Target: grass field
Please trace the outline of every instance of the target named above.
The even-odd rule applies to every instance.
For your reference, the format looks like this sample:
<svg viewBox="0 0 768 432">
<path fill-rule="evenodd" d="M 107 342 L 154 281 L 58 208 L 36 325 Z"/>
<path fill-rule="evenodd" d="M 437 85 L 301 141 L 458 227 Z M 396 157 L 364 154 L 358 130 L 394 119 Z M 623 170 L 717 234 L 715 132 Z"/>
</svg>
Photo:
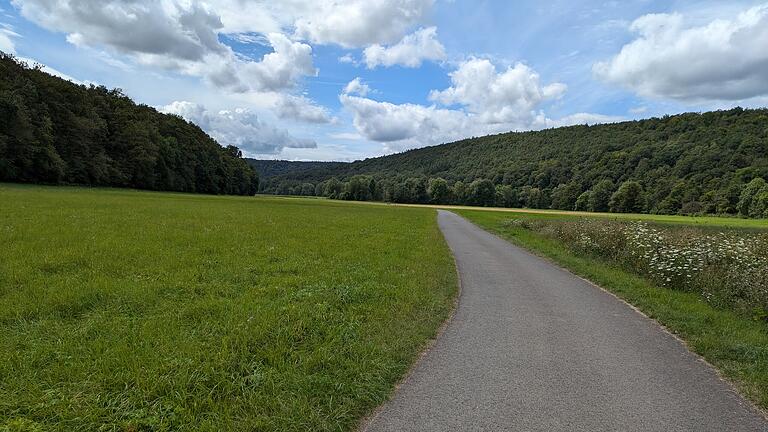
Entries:
<svg viewBox="0 0 768 432">
<path fill-rule="evenodd" d="M 497 212 L 478 210 L 461 210 L 457 212 L 476 224 L 542 256 L 550 259 L 556 263 L 616 294 L 637 307 L 647 315 L 655 319 L 686 341 L 689 347 L 714 365 L 748 397 L 763 409 L 768 409 L 768 323 L 725 308 L 712 307 L 697 294 L 659 286 L 633 272 L 595 257 L 576 252 L 561 242 L 537 232 L 509 222 L 514 219 L 552 219 L 551 215 Z M 719 226 L 719 220 L 708 220 L 708 226 L 712 229 Z M 566 220 L 575 216 L 557 215 L 557 220 Z"/>
<path fill-rule="evenodd" d="M 0 430 L 61 431 L 265 430 L 294 431 L 352 430 L 360 418 L 382 402 L 452 309 L 457 283 L 453 260 L 438 229 L 434 211 L 426 209 L 382 208 L 335 201 L 224 197 L 101 189 L 37 187 L 0 184 Z"/>
</svg>

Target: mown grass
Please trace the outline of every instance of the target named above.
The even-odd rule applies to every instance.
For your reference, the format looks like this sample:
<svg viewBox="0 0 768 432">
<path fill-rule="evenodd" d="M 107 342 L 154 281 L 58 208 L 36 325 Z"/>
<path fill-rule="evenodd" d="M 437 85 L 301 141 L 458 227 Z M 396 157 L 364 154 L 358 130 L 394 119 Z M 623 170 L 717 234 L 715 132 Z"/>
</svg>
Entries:
<svg viewBox="0 0 768 432">
<path fill-rule="evenodd" d="M 208 196 L 101 189 L 0 185 L 0 430 L 91 431 L 238 430 L 311 431 L 352 430 L 361 417 L 382 402 L 451 310 L 457 284 L 453 261 L 437 226 L 434 210 L 369 207 L 330 201 Z"/>
<path fill-rule="evenodd" d="M 768 409 L 768 325 L 728 310 L 714 308 L 701 299 L 697 294 L 659 287 L 634 274 L 591 257 L 576 254 L 559 242 L 543 235 L 516 225 L 507 223 L 510 219 L 532 217 L 532 215 L 460 210 L 456 212 L 478 225 L 540 255 L 545 257 L 623 298 L 685 340 L 689 347 L 719 369 L 723 375 L 736 384 L 746 396 L 763 409 Z"/>
</svg>

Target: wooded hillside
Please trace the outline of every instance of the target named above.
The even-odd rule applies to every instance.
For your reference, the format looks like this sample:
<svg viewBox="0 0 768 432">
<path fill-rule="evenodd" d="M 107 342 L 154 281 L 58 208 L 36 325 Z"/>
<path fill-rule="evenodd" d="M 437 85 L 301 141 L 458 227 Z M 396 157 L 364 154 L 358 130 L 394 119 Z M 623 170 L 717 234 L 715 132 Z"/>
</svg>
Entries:
<svg viewBox="0 0 768 432">
<path fill-rule="evenodd" d="M 577 126 L 531 132 L 509 133 L 465 140 L 357 162 L 297 171 L 269 179 L 261 189 L 267 193 L 303 193 L 313 188 L 317 194 L 344 199 L 382 200 L 400 202 L 428 202 L 597 211 L 673 213 L 687 214 L 713 213 L 768 217 L 768 189 L 760 182 L 768 176 L 768 109 L 746 110 L 738 108 L 726 111 L 686 114 L 597 126 Z"/>
<path fill-rule="evenodd" d="M 153 108 L 136 104 L 118 90 L 110 90 L 102 86 L 78 85 L 17 62 L 13 57 L 0 53 L 0 181 L 57 184 L 72 184 L 220 194 L 254 194 L 258 188 L 258 176 L 242 157 L 241 151 L 233 146 L 223 148 L 198 127 L 177 116 L 160 113 Z"/>
</svg>

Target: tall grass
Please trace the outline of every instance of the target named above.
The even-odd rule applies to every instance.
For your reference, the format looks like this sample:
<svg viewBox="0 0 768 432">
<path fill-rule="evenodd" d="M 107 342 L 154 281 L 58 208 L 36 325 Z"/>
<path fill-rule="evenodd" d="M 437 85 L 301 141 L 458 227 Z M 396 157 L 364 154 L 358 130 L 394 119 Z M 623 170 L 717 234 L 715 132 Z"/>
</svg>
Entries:
<svg viewBox="0 0 768 432">
<path fill-rule="evenodd" d="M 567 220 L 517 219 L 504 222 L 538 232 L 563 243 L 576 253 L 585 254 L 609 261 L 638 274 L 661 286 L 697 293 L 714 306 L 730 308 L 758 319 L 768 320 L 768 231 L 720 230 L 656 225 L 640 221 L 616 221 L 582 218 Z"/>
<path fill-rule="evenodd" d="M 453 261 L 437 227 L 434 210 L 356 206 L 338 202 L 207 196 L 110 190 L 0 185 L 0 430 L 91 431 L 217 431 L 224 430 L 321 431 L 352 430 L 360 417 L 382 402 L 451 309 L 456 283 Z"/>
</svg>

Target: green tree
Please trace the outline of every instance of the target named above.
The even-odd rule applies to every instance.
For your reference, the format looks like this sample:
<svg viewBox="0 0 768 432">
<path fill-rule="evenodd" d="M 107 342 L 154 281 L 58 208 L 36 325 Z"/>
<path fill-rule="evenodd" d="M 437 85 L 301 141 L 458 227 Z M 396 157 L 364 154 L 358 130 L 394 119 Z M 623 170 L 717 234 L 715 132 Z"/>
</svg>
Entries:
<svg viewBox="0 0 768 432">
<path fill-rule="evenodd" d="M 323 194 L 326 197 L 333 199 L 339 199 L 344 189 L 344 185 L 338 178 L 333 177 L 325 182 L 325 188 Z"/>
<path fill-rule="evenodd" d="M 309 183 L 304 183 L 301 188 L 301 195 L 306 196 L 314 196 L 315 194 L 315 187 L 313 184 Z"/>
<path fill-rule="evenodd" d="M 732 182 L 725 187 L 716 192 L 716 200 L 717 206 L 716 213 L 723 214 L 736 214 L 738 211 L 738 205 L 742 188 L 742 184 L 739 182 Z"/>
<path fill-rule="evenodd" d="M 519 205 L 517 194 L 515 188 L 509 185 L 496 185 L 496 206 L 501 207 L 511 208 L 516 207 Z"/>
<path fill-rule="evenodd" d="M 591 193 L 588 200 L 588 211 L 597 212 L 608 212 L 610 209 L 610 200 L 615 190 L 615 184 L 610 180 L 601 180 L 591 189 Z"/>
<path fill-rule="evenodd" d="M 550 206 L 554 209 L 567 210 L 573 210 L 577 200 L 582 193 L 582 189 L 580 184 L 573 182 L 565 184 L 560 184 L 552 191 L 551 198 L 552 202 Z"/>
<path fill-rule="evenodd" d="M 764 186 L 763 188 L 758 191 L 753 199 L 750 207 L 749 216 L 753 218 L 768 218 L 768 186 Z"/>
<path fill-rule="evenodd" d="M 667 196 L 661 201 L 656 210 L 659 214 L 676 214 L 680 212 L 683 206 L 686 192 L 688 189 L 688 184 L 683 180 L 676 182 Z"/>
<path fill-rule="evenodd" d="M 584 191 L 578 198 L 575 204 L 574 210 L 579 211 L 591 211 L 590 205 L 590 201 L 592 196 L 592 191 Z"/>
<path fill-rule="evenodd" d="M 494 205 L 496 196 L 496 190 L 492 181 L 487 179 L 479 179 L 472 182 L 469 187 L 469 192 L 470 196 L 469 200 L 472 205 L 489 207 Z"/>
<path fill-rule="evenodd" d="M 437 204 L 447 204 L 450 199 L 450 189 L 446 180 L 438 177 L 430 179 L 428 185 L 427 192 L 430 198 L 430 202 Z"/>
<path fill-rule="evenodd" d="M 10 181 L 79 184 L 205 193 L 250 195 L 258 192 L 259 180 L 257 173 L 242 157 L 242 152 L 235 146 L 222 147 L 198 127 L 177 116 L 159 113 L 154 108 L 136 104 L 118 90 L 109 90 L 104 87 L 78 85 L 47 74 L 37 67 L 30 68 L 7 55 L 0 54 L 0 180 Z"/>
<path fill-rule="evenodd" d="M 358 201 L 368 201 L 372 200 L 371 183 L 373 180 L 371 177 L 362 175 L 357 175 L 352 177 L 346 185 L 345 191 L 347 192 L 347 199 Z"/>
<path fill-rule="evenodd" d="M 549 207 L 547 202 L 548 200 L 545 193 L 540 189 L 536 187 L 525 186 L 519 190 L 518 194 L 520 202 L 524 207 L 539 209 Z"/>
<path fill-rule="evenodd" d="M 612 196 L 610 202 L 610 211 L 618 213 L 639 213 L 643 211 L 644 207 L 643 187 L 637 181 L 625 181 Z"/>
<path fill-rule="evenodd" d="M 452 195 L 454 199 L 454 204 L 468 204 L 469 191 L 467 185 L 461 181 L 458 181 L 454 183 L 452 190 Z"/>
<path fill-rule="evenodd" d="M 737 205 L 737 209 L 739 214 L 745 217 L 749 217 L 750 215 L 752 203 L 756 196 L 760 193 L 762 189 L 766 187 L 766 181 L 763 179 L 758 177 L 749 182 L 744 188 L 740 195 L 739 201 Z"/>
<path fill-rule="evenodd" d="M 427 191 L 427 180 L 423 177 L 413 177 L 406 180 L 404 184 L 406 193 L 405 200 L 399 202 L 414 203 L 428 203 L 429 198 Z"/>
<path fill-rule="evenodd" d="M 411 202 L 412 198 L 411 191 L 408 186 L 403 182 L 395 182 L 393 186 L 392 193 L 392 202 L 399 203 L 407 203 Z"/>
</svg>

